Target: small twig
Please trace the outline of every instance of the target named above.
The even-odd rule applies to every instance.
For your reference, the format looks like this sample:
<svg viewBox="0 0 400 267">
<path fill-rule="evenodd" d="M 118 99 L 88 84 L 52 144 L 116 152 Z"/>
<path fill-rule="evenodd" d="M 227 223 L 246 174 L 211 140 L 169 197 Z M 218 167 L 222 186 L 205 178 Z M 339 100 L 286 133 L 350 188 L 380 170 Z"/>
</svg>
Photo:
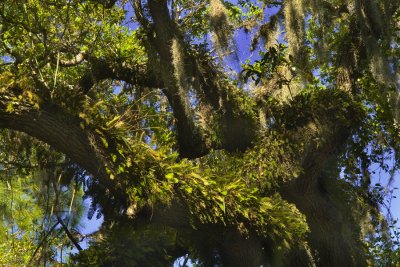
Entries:
<svg viewBox="0 0 400 267">
<path fill-rule="evenodd" d="M 287 85 L 292 101 L 293 100 L 293 96 L 291 91 L 289 83 Z"/>
<path fill-rule="evenodd" d="M 58 221 L 62 226 L 63 229 L 70 240 L 79 251 L 82 251 L 83 250 L 81 246 L 79 244 L 74 238 L 71 233 L 68 229 L 67 227 L 62 220 L 57 214 L 56 216 Z"/>
<path fill-rule="evenodd" d="M 57 77 L 59 68 L 60 58 L 60 54 L 58 51 L 57 55 L 56 70 L 55 69 L 54 79 L 54 83 L 53 85 L 55 89 L 57 82 Z"/>
</svg>

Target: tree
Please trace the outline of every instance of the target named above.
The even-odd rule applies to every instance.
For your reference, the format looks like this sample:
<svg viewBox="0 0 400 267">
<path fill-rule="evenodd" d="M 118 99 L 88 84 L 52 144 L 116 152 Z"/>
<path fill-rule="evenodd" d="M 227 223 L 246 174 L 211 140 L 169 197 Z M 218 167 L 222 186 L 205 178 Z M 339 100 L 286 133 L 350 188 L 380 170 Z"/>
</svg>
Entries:
<svg viewBox="0 0 400 267">
<path fill-rule="evenodd" d="M 73 172 L 70 165 L 63 162 L 64 155 L 55 152 L 36 140 L 19 133 L 1 130 L 1 138 L 0 147 L 1 151 L 0 182 L 0 203 L 2 220 L 0 224 L 0 255 L 0 263 L 5 266 L 18 266 L 45 265 L 49 262 L 65 262 L 65 257 L 69 252 L 75 238 L 71 233 L 80 221 L 83 209 L 81 205 L 76 205 L 82 193 L 77 183 L 67 188 L 65 184 L 68 175 L 72 176 Z"/>
<path fill-rule="evenodd" d="M 276 1 L 168 0 L 129 1 L 37 0 L 5 1 L 0 4 L 0 53 L 2 57 L 0 80 L 0 128 L 22 132 L 65 154 L 65 170 L 78 163 L 75 174 L 84 185 L 85 194 L 93 199 L 90 214 L 104 215 L 104 223 L 89 248 L 72 257 L 71 264 L 85 266 L 167 266 L 183 255 L 201 266 L 360 266 L 385 264 L 395 266 L 397 250 L 380 209 L 385 190 L 378 190 L 371 182 L 371 165 L 377 164 L 394 174 L 399 166 L 399 94 L 398 73 L 400 3 L 384 0 L 315 1 L 299 0 Z M 236 34 L 249 36 L 252 40 L 251 50 L 259 53 L 258 59 L 238 66 Z"/>
</svg>

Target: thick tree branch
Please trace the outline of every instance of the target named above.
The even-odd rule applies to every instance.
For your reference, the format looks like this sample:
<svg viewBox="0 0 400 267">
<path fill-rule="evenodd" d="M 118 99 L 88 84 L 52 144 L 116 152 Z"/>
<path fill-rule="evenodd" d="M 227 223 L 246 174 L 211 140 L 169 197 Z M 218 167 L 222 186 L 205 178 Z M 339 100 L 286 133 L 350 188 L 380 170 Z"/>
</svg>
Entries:
<svg viewBox="0 0 400 267">
<path fill-rule="evenodd" d="M 169 15 L 169 11 L 167 5 L 167 1 L 159 0 L 152 0 L 148 2 L 150 14 L 153 17 L 155 38 L 150 40 L 153 48 L 158 54 L 160 62 L 160 73 L 165 87 L 163 91 L 167 97 L 172 108 L 176 121 L 177 134 L 179 150 L 182 157 L 193 158 L 199 157 L 205 155 L 208 151 L 199 128 L 195 125 L 193 112 L 190 108 L 190 104 L 186 96 L 186 91 L 190 88 L 180 88 L 178 84 L 179 82 L 174 74 L 173 55 L 172 56 L 171 46 L 174 38 L 178 38 L 176 26 L 171 19 Z"/>
<path fill-rule="evenodd" d="M 323 109 L 313 109 L 313 117 L 309 123 L 302 127 L 291 131 L 291 136 L 298 136 L 305 144 L 303 156 L 299 159 L 302 171 L 299 177 L 281 186 L 280 192 L 284 198 L 290 202 L 295 203 L 297 208 L 305 215 L 311 231 L 308 242 L 316 252 L 315 258 L 319 258 L 318 263 L 328 263 L 332 266 L 350 265 L 355 266 L 365 266 L 360 230 L 349 205 L 350 201 L 343 187 L 343 183 L 339 179 L 338 158 L 351 134 L 353 129 L 357 128 L 362 118 L 362 111 L 357 109 L 351 104 L 345 109 L 341 106 L 345 103 L 352 103 L 350 97 L 344 93 L 333 95 L 326 94 L 324 98 L 330 100 Z M 305 252 L 293 251 L 291 266 L 307 266 L 307 256 Z M 341 120 L 332 114 L 340 114 L 347 119 Z M 293 110 L 293 114 L 301 111 Z M 302 106 L 302 110 L 308 109 Z"/>
<path fill-rule="evenodd" d="M 343 128 L 332 132 L 324 145 L 307 155 L 303 165 L 303 173 L 297 179 L 282 187 L 281 190 L 282 196 L 289 201 L 295 203 L 297 208 L 306 215 L 307 221 L 311 231 L 308 242 L 315 251 L 318 264 L 331 264 L 323 266 L 365 266 L 364 255 L 361 239 L 361 234 L 359 226 L 355 221 L 349 204 L 349 200 L 343 188 L 343 184 L 338 179 L 339 173 L 337 163 L 337 157 L 350 134 L 348 130 Z M 296 251 L 292 251 L 293 261 L 291 266 L 307 266 L 307 256 L 304 252 L 296 254 Z"/>
<path fill-rule="evenodd" d="M 143 27 L 147 30 L 149 30 L 149 21 L 145 18 L 144 11 L 141 1 L 142 0 L 133 0 L 133 4 L 135 15 L 137 20 L 142 26 Z"/>
<path fill-rule="evenodd" d="M 111 192 L 115 190 L 113 185 L 105 169 L 105 164 L 100 158 L 97 152 L 89 133 L 80 126 L 80 120 L 56 106 L 49 103 L 41 103 L 39 108 L 29 101 L 24 99 L 16 101 L 12 99 L 19 99 L 9 88 L 6 92 L 0 92 L 0 128 L 7 128 L 23 132 L 48 144 L 67 155 L 74 161 L 83 167 L 102 183 Z"/>
<path fill-rule="evenodd" d="M 97 58 L 89 57 L 89 61 L 92 67 L 92 74 L 95 80 L 107 79 L 108 78 L 110 79 L 121 80 L 134 85 L 151 88 L 162 88 L 163 84 L 160 79 L 155 76 L 148 66 L 144 65 L 138 65 L 132 66 L 123 62 L 122 60 L 110 59 L 101 59 Z"/>
<path fill-rule="evenodd" d="M 85 62 L 91 67 L 81 78 L 78 85 L 83 92 L 86 93 L 91 89 L 94 84 L 103 80 L 108 79 L 123 81 L 130 84 L 142 87 L 155 88 L 163 88 L 163 84 L 154 74 L 147 65 L 131 65 L 124 62 L 124 59 L 116 59 L 98 58 L 81 51 L 75 55 L 72 59 L 68 60 L 58 58 L 54 56 L 51 58 L 52 64 L 59 65 L 60 67 L 67 68 L 76 66 Z"/>
<path fill-rule="evenodd" d="M 153 24 L 149 27 L 148 20 L 143 16 L 143 8 L 138 0 L 135 5 L 136 16 L 148 33 L 151 47 L 157 54 L 159 60 L 157 67 L 164 82 L 164 92 L 167 97 L 172 108 L 176 122 L 178 144 L 181 157 L 195 158 L 205 155 L 210 148 L 217 149 L 223 148 L 229 151 L 244 150 L 250 146 L 255 133 L 254 128 L 255 124 L 251 117 L 242 112 L 228 85 L 222 83 L 218 72 L 213 65 L 205 60 L 198 60 L 189 51 L 180 31 L 175 22 L 171 19 L 166 0 L 149 0 L 148 5 L 149 11 Z M 197 96 L 202 105 L 208 106 L 208 110 L 213 111 L 215 122 L 208 122 L 210 126 L 216 123 L 222 126 L 217 130 L 219 142 L 207 141 L 201 131 L 210 130 L 199 127 L 196 123 L 193 107 L 187 100 L 191 84 L 196 90 Z M 179 73 L 177 64 L 181 64 L 186 73 Z"/>
</svg>

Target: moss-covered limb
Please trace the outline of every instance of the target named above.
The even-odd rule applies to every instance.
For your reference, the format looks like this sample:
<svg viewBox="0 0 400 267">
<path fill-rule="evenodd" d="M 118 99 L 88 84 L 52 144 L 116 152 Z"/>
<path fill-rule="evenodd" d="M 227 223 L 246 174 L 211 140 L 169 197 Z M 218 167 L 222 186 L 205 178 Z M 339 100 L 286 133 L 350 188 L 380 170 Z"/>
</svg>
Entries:
<svg viewBox="0 0 400 267">
<path fill-rule="evenodd" d="M 151 28 L 143 14 L 143 8 L 139 5 L 139 18 L 143 23 L 143 27 L 149 30 L 146 34 L 152 48 L 159 56 L 159 60 L 155 61 L 157 71 L 161 76 L 166 87 L 164 91 L 173 109 L 176 122 L 178 143 L 182 157 L 192 158 L 205 155 L 210 148 L 223 148 L 233 151 L 239 150 L 243 151 L 250 146 L 254 136 L 255 122 L 255 116 L 251 116 L 252 109 L 241 105 L 251 98 L 244 94 L 240 95 L 237 89 L 226 81 L 225 77 L 207 57 L 195 48 L 186 43 L 183 37 L 184 33 L 179 30 L 176 24 L 169 16 L 165 1 L 149 1 L 149 12 L 153 19 L 153 24 Z M 204 129 L 196 122 L 193 106 L 188 101 L 189 95 L 194 91 L 201 105 L 214 115 L 210 118 L 215 119 L 215 123 L 207 122 Z M 218 124 L 222 126 L 212 131 L 219 136 L 211 140 L 206 140 L 203 132 L 208 131 L 207 127 Z M 171 44 L 166 46 L 160 44 Z"/>
<path fill-rule="evenodd" d="M 150 219 L 152 224 L 167 225 L 179 231 L 191 231 L 195 234 L 203 235 L 203 231 L 228 228 L 235 233 L 236 239 L 245 241 L 248 236 L 261 242 L 268 240 L 274 244 L 282 246 L 282 251 L 286 251 L 291 247 L 299 246 L 305 236 L 307 229 L 304 218 L 293 205 L 289 204 L 278 195 L 273 193 L 278 185 L 275 181 L 284 176 L 284 180 L 294 176 L 290 170 L 284 170 L 291 160 L 277 150 L 277 154 L 270 155 L 266 158 L 261 155 L 254 157 L 259 147 L 254 149 L 243 162 L 238 157 L 217 153 L 215 159 L 205 159 L 204 165 L 198 165 L 187 160 L 177 160 L 177 154 L 170 154 L 169 150 L 160 148 L 154 150 L 137 138 L 125 139 L 118 135 L 103 132 L 98 135 L 106 140 L 99 143 L 106 147 L 110 153 L 106 160 L 111 163 L 107 165 L 108 174 L 113 177 L 116 189 L 125 189 L 127 197 L 124 213 L 137 222 L 147 223 Z M 96 203 L 100 203 L 104 209 L 108 210 L 107 218 L 112 218 L 110 211 L 120 212 L 113 202 L 109 202 L 94 180 L 87 193 L 92 195 Z M 265 149 L 279 148 L 284 149 L 285 145 L 278 142 L 260 142 Z M 218 242 L 224 242 L 228 246 L 230 240 L 223 240 L 227 237 L 223 233 L 213 245 L 218 247 Z M 260 254 L 264 253 L 262 247 L 258 247 Z M 266 188 L 261 191 L 257 187 Z M 283 171 L 276 172 L 277 168 Z"/>
<path fill-rule="evenodd" d="M 306 215 L 310 230 L 310 234 L 308 238 L 309 243 L 315 254 L 316 261 L 318 265 L 336 266 L 338 264 L 343 264 L 350 263 L 355 266 L 365 266 L 366 260 L 363 244 L 363 238 L 360 226 L 358 222 L 359 216 L 352 211 L 355 205 L 345 193 L 341 184 L 337 179 L 340 172 L 336 171 L 333 173 L 325 172 L 321 173 L 314 169 L 307 169 L 307 175 L 302 175 L 295 181 L 282 188 L 282 195 L 289 201 L 293 201 L 302 213 Z M 324 168 L 335 168 L 335 157 L 325 161 Z M 310 184 L 313 179 L 316 183 Z"/>
<path fill-rule="evenodd" d="M 307 150 L 314 150 L 321 146 L 337 139 L 346 139 L 352 131 L 356 130 L 367 116 L 367 111 L 360 100 L 354 100 L 350 94 L 339 89 L 323 89 L 319 88 L 312 91 L 302 93 L 294 97 L 292 101 L 282 104 L 273 102 L 269 107 L 271 113 L 275 120 L 274 124 L 270 126 L 277 131 L 285 135 L 295 144 L 302 146 Z M 307 149 L 307 146 L 312 146 L 312 148 Z M 332 144 L 332 149 L 336 146 Z M 300 156 L 305 157 L 306 155 Z"/>
<path fill-rule="evenodd" d="M 206 111 L 203 117 L 207 116 L 207 112 L 211 114 L 204 122 L 204 131 L 212 130 L 218 141 L 211 147 L 217 149 L 221 148 L 231 152 L 240 151 L 242 152 L 251 146 L 256 136 L 258 126 L 256 122 L 255 108 L 255 104 L 250 95 L 244 92 L 239 88 L 227 81 L 226 76 L 217 64 L 212 62 L 210 56 L 194 49 L 190 53 L 190 57 L 189 62 L 191 62 L 194 79 L 194 87 L 200 101 L 205 108 L 203 111 L 200 105 L 199 113 Z"/>
<path fill-rule="evenodd" d="M 101 136 L 96 135 L 96 133 L 83 128 L 84 122 L 79 118 L 73 115 L 67 111 L 53 104 L 42 101 L 30 91 L 14 85 L 3 89 L 0 93 L 0 127 L 24 132 L 33 137 L 35 137 L 70 157 L 73 161 L 77 163 L 94 176 L 94 184 L 97 184 L 97 189 L 110 199 L 117 206 L 124 205 L 125 201 L 124 192 L 110 179 L 110 175 L 106 168 L 108 159 L 102 156 L 103 147 L 99 146 Z"/>
<path fill-rule="evenodd" d="M 236 160 L 228 156 L 212 168 L 207 165 L 199 168 L 186 160 L 176 162 L 176 156 L 169 156 L 151 149 L 145 145 L 138 144 L 132 154 L 131 160 L 134 166 L 127 168 L 131 182 L 123 180 L 125 175 L 117 176 L 118 182 L 124 184 L 130 198 L 131 207 L 126 211 L 138 221 L 151 219 L 152 223 L 171 226 L 179 230 L 189 230 L 195 233 L 213 229 L 226 227 L 236 232 L 237 238 L 245 239 L 247 235 L 260 240 L 266 239 L 275 244 L 281 244 L 284 250 L 288 250 L 290 246 L 298 246 L 302 241 L 307 230 L 307 226 L 304 222 L 304 218 L 293 205 L 290 205 L 276 194 L 265 196 L 255 187 L 249 184 L 258 185 L 274 179 L 263 173 L 259 173 L 259 169 L 255 168 L 255 172 L 259 174 L 262 178 L 253 177 L 248 171 L 243 171 L 249 163 L 241 163 L 229 170 L 218 169 Z M 264 165 L 266 173 L 272 172 L 281 159 L 277 155 L 276 162 L 270 166 Z M 246 161 L 252 161 L 253 166 L 257 165 L 254 158 L 250 155 Z M 214 245 L 223 241 L 224 235 L 221 235 Z M 132 180 L 133 173 L 139 174 Z M 241 173 L 247 177 L 239 178 Z M 269 181 L 270 187 L 273 181 Z"/>
<path fill-rule="evenodd" d="M 126 62 L 122 59 L 120 60 L 116 59 L 98 58 L 94 56 L 88 56 L 88 71 L 82 75 L 79 81 L 79 89 L 83 91 L 83 93 L 87 93 L 95 84 L 108 79 L 123 81 L 134 86 L 149 88 L 163 88 L 163 83 L 155 77 L 153 72 L 145 64 L 141 65 L 136 65 Z"/>
<path fill-rule="evenodd" d="M 251 254 L 245 254 L 246 248 L 236 256 L 238 261 L 256 261 L 260 263 L 259 258 L 251 259 L 250 255 L 259 255 L 270 261 L 272 256 L 267 254 L 273 249 L 280 245 L 282 255 L 291 248 L 299 246 L 304 239 L 307 229 L 304 218 L 293 205 L 290 205 L 276 194 L 263 198 L 255 187 L 248 186 L 245 180 L 239 178 L 232 180 L 242 169 L 241 165 L 228 171 L 215 173 L 214 169 L 200 170 L 189 161 L 175 162 L 174 157 L 168 157 L 143 146 L 139 146 L 135 153 L 139 158 L 134 162 L 141 162 L 137 170 L 141 171 L 134 185 L 128 182 L 128 193 L 132 202 L 131 214 L 135 219 L 136 225 L 147 224 L 150 219 L 150 224 L 172 227 L 181 237 L 181 247 L 191 248 L 193 252 L 199 253 L 201 243 L 195 243 L 203 238 L 203 246 L 206 241 L 210 249 L 213 248 L 226 257 L 227 263 L 236 249 L 243 248 L 240 243 L 251 246 Z M 212 240 L 204 240 L 205 233 L 214 233 Z M 232 160 L 228 157 L 222 162 L 220 166 Z M 237 243 L 232 247 L 232 239 Z M 128 173 L 134 173 L 132 169 Z M 238 257 L 246 255 L 250 257 Z"/>
<path fill-rule="evenodd" d="M 274 120 L 269 126 L 270 130 L 273 129 L 282 135 L 281 139 L 287 138 L 294 147 L 292 158 L 299 170 L 297 178 L 283 183 L 279 189 L 283 197 L 290 202 L 295 203 L 297 208 L 305 214 L 311 230 L 308 240 L 311 248 L 311 255 L 320 266 L 351 263 L 357 266 L 364 266 L 365 260 L 361 231 L 357 222 L 361 217 L 351 212 L 351 207 L 356 204 L 347 196 L 342 183 L 338 179 L 339 173 L 334 171 L 338 164 L 338 159 L 344 149 L 345 145 L 351 134 L 356 132 L 366 117 L 366 111 L 361 102 L 354 100 L 350 94 L 340 89 L 316 89 L 311 91 L 300 93 L 291 100 L 283 103 L 276 101 L 259 102 L 261 106 L 266 105 Z M 294 249 L 292 257 L 304 257 L 307 267 L 309 263 L 306 249 L 299 250 Z M 330 229 L 338 229 L 333 237 Z M 285 155 L 290 155 L 286 147 Z M 319 254 L 318 250 L 325 251 Z M 258 146 L 257 151 L 261 151 Z"/>
<path fill-rule="evenodd" d="M 205 145 L 200 131 L 194 121 L 194 114 L 190 107 L 188 100 L 188 87 L 186 83 L 186 74 L 182 73 L 184 52 L 177 48 L 181 46 L 182 38 L 178 32 L 175 23 L 170 19 L 166 1 L 149 1 L 149 12 L 155 24 L 150 26 L 148 21 L 143 15 L 143 8 L 138 2 L 136 5 L 136 14 L 138 18 L 145 30 L 146 38 L 149 43 L 150 50 L 158 54 L 159 58 L 157 61 L 154 57 L 153 63 L 153 71 L 159 75 L 165 86 L 163 90 L 173 111 L 176 121 L 176 126 L 178 145 L 182 157 L 194 158 L 206 154 L 208 150 Z"/>
<path fill-rule="evenodd" d="M 338 158 L 345 146 L 346 142 L 353 130 L 357 128 L 365 116 L 365 112 L 360 105 L 349 97 L 347 93 L 340 91 L 320 91 L 307 96 L 295 97 L 299 102 L 293 102 L 291 107 L 296 109 L 297 104 L 299 104 L 297 112 L 292 113 L 284 112 L 284 114 L 294 114 L 297 118 L 293 120 L 300 124 L 290 127 L 291 118 L 284 119 L 285 129 L 291 129 L 291 136 L 295 142 L 303 143 L 303 151 L 299 160 L 301 164 L 301 173 L 297 179 L 290 181 L 279 189 L 285 199 L 296 204 L 300 211 L 305 214 L 311 230 L 308 241 L 311 247 L 318 255 L 319 260 L 316 264 L 331 266 L 342 264 L 351 263 L 355 266 L 365 266 L 365 260 L 361 233 L 359 226 L 356 221 L 357 217 L 351 211 L 352 205 L 346 195 L 341 184 L 337 179 L 339 175 L 338 168 Z M 296 138 L 296 128 L 299 133 Z M 332 232 L 332 228 L 337 230 Z"/>
<path fill-rule="evenodd" d="M 295 208 L 283 201 L 276 195 L 269 195 L 273 188 L 279 185 L 278 180 L 282 179 L 282 183 L 298 175 L 298 170 L 276 172 L 278 165 L 283 169 L 298 160 L 303 171 L 297 179 L 287 183 L 282 190 L 284 197 L 296 203 L 301 210 L 310 216 L 309 221 L 315 228 L 320 223 L 331 225 L 320 231 L 329 231 L 332 223 L 350 225 L 351 221 L 341 220 L 348 206 L 339 201 L 334 190 L 340 190 L 340 186 L 330 186 L 336 182 L 332 175 L 327 181 L 319 174 L 328 164 L 330 158 L 338 154 L 341 146 L 345 143 L 351 129 L 362 118 L 363 110 L 358 110 L 356 105 L 346 93 L 326 90 L 309 95 L 299 95 L 292 104 L 282 108 L 296 110 L 296 112 L 285 111 L 279 122 L 286 125 L 284 135 L 290 133 L 293 143 L 306 142 L 307 149 L 294 152 L 291 157 L 285 158 L 287 154 L 278 153 L 270 159 L 259 153 L 261 145 L 254 148 L 257 158 L 249 150 L 249 155 L 244 162 L 235 162 L 234 157 L 220 155 L 216 157 L 217 161 L 209 159 L 204 166 L 200 166 L 201 174 L 194 164 L 185 160 L 176 162 L 176 157 L 153 150 L 144 144 L 130 145 L 131 149 L 128 156 L 135 167 L 128 167 L 125 174 L 117 178 L 121 184 L 126 184 L 132 205 L 133 215 L 141 216 L 143 209 L 147 207 L 155 212 L 147 213 L 151 218 L 153 213 L 157 219 L 166 224 L 197 228 L 203 225 L 226 226 L 235 229 L 242 235 L 252 235 L 281 242 L 299 242 L 304 234 L 305 226 L 301 221 L 286 221 L 285 218 L 300 217 Z M 176 197 L 184 206 L 177 222 L 168 215 Z M 313 235 L 309 238 L 312 249 L 322 249 L 327 239 L 319 239 Z M 288 148 L 283 144 L 263 141 L 260 142 L 267 149 L 276 149 L 280 147 L 287 152 Z M 340 239 L 326 259 L 341 252 Z M 130 182 L 124 182 L 125 177 L 138 172 L 137 180 Z M 284 232 L 276 222 L 284 222 L 287 235 L 285 238 Z M 324 197 L 328 192 L 336 199 L 333 203 Z M 302 132 L 310 131 L 309 135 L 300 134 L 296 137 L 293 133 L 297 131 Z M 284 117 L 288 114 L 299 116 L 303 119 Z M 310 127 L 309 121 L 319 121 L 316 125 Z M 328 222 L 321 222 L 322 218 L 328 218 Z M 273 170 L 276 175 L 267 176 Z M 353 119 L 360 113 L 358 121 Z M 361 239 L 354 238 L 355 244 Z M 358 229 L 350 227 L 355 233 Z M 231 165 L 231 169 L 222 168 Z M 167 214 L 168 219 L 162 218 Z M 260 188 L 265 188 L 262 192 Z M 320 213 L 315 213 L 317 209 Z"/>
</svg>

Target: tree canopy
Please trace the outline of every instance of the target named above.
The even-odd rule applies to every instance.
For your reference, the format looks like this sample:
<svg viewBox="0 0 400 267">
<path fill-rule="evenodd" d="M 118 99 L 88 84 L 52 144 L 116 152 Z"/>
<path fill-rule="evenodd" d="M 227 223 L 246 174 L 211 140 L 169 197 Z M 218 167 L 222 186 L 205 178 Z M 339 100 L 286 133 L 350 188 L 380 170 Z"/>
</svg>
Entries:
<svg viewBox="0 0 400 267">
<path fill-rule="evenodd" d="M 0 225 L 0 265 L 143 266 L 172 266 L 177 259 L 201 266 L 398 266 L 400 257 L 399 234 L 391 217 L 382 212 L 387 198 L 394 190 L 391 185 L 400 166 L 400 76 L 399 67 L 400 45 L 400 2 L 387 0 L 242 0 L 238 1 L 200 0 L 2 0 L 0 6 L 0 206 L 3 221 Z M 79 243 L 84 237 L 76 229 L 82 217 L 82 194 L 91 200 L 88 215 L 105 218 L 101 228 L 89 238 L 89 247 L 83 250 Z M 373 173 L 376 166 L 388 173 L 390 179 L 376 183 Z M 75 247 L 79 253 L 69 253 Z"/>
</svg>

